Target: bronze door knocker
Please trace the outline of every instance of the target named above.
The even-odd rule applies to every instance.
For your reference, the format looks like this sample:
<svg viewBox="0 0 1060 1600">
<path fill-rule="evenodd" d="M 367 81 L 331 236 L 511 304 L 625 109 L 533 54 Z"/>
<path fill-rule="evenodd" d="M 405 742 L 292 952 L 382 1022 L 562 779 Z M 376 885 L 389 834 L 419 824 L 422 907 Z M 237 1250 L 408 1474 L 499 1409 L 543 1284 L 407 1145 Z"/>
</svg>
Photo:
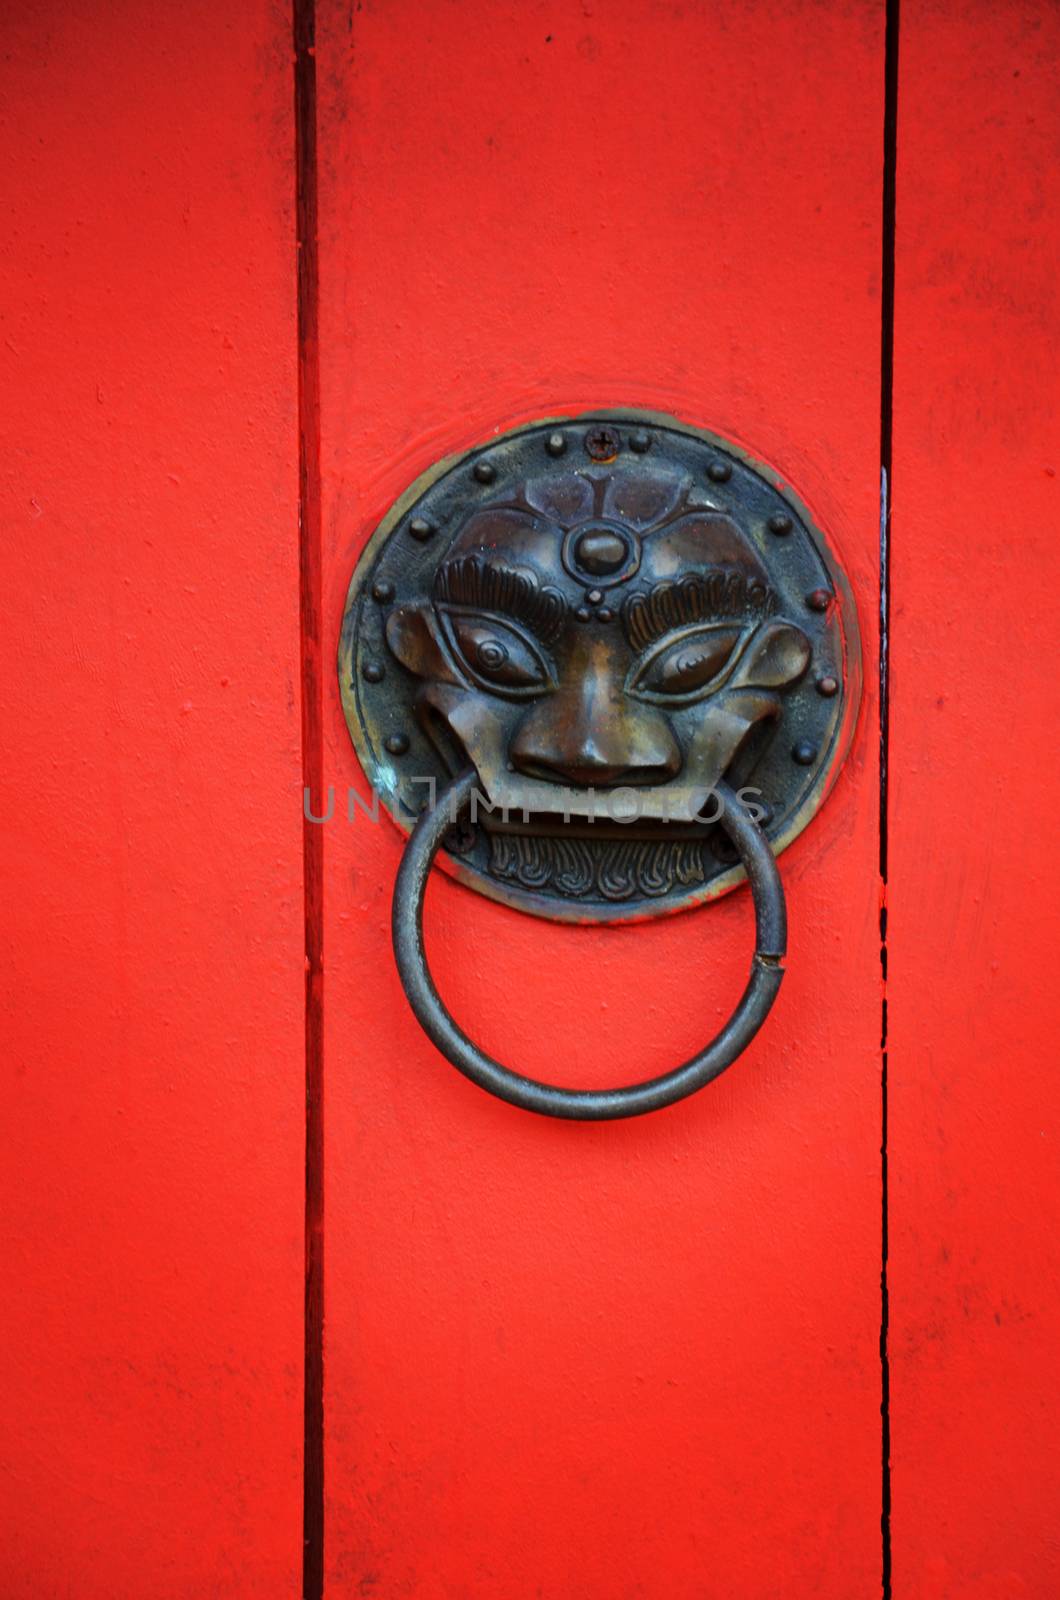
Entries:
<svg viewBox="0 0 1060 1600">
<path fill-rule="evenodd" d="M 397 823 L 411 834 L 395 887 L 392 935 L 400 976 L 415 1014 L 440 1051 L 472 1080 L 508 1101 L 545 1114 L 594 1120 L 638 1114 L 683 1099 L 729 1066 L 761 1025 L 780 987 L 785 943 L 785 901 L 774 857 L 802 830 L 826 796 L 848 747 L 861 687 L 857 623 L 848 587 L 807 512 L 771 472 L 731 443 L 655 413 L 609 412 L 531 424 L 431 468 L 402 496 L 373 536 L 353 573 L 344 620 L 339 666 L 346 720 L 370 783 Z M 569 1090 L 519 1076 L 479 1051 L 444 1009 L 426 966 L 421 925 L 423 896 L 431 865 L 444 848 L 449 869 L 470 886 L 536 915 L 580 921 L 634 920 L 714 899 L 747 876 L 755 899 L 756 943 L 748 986 L 729 1022 L 703 1052 L 661 1078 L 610 1091 Z"/>
</svg>

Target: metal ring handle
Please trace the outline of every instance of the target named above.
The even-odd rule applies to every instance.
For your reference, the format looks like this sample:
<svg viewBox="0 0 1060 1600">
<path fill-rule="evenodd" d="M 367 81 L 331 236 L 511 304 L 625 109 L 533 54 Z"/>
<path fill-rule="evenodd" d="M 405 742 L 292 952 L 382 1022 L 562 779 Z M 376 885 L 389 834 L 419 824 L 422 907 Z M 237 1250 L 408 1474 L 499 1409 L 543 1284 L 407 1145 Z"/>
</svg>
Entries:
<svg viewBox="0 0 1060 1600">
<path fill-rule="evenodd" d="M 731 1065 L 751 1041 L 769 1012 L 784 976 L 780 962 L 786 950 L 786 909 L 780 876 L 769 843 L 732 790 L 720 782 L 714 791 L 722 805 L 720 821 L 736 847 L 750 882 L 755 909 L 756 941 L 749 981 L 733 1014 L 713 1040 L 690 1060 L 660 1077 L 616 1089 L 582 1090 L 556 1086 L 518 1075 L 483 1052 L 458 1027 L 439 996 L 427 966 L 422 927 L 423 900 L 430 871 L 448 828 L 469 800 L 478 775 L 468 769 L 438 793 L 436 804 L 421 815 L 411 834 L 397 874 L 392 909 L 392 937 L 398 970 L 407 998 L 424 1031 L 445 1057 L 472 1081 L 502 1099 L 535 1113 L 574 1120 L 612 1120 L 641 1114 L 665 1107 L 697 1091 Z"/>
</svg>

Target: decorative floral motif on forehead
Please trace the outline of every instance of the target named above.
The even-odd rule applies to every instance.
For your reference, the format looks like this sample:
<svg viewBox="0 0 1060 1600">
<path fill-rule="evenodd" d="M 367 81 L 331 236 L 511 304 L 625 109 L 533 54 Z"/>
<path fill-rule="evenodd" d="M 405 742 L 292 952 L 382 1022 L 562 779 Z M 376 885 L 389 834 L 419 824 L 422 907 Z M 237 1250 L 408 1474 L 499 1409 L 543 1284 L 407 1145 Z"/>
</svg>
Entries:
<svg viewBox="0 0 1060 1600">
<path fill-rule="evenodd" d="M 617 471 L 608 478 L 600 511 L 604 516 L 618 519 L 644 532 L 655 531 L 687 508 L 693 488 L 692 480 L 687 474 L 655 469 L 650 475 Z"/>
<path fill-rule="evenodd" d="M 554 477 L 529 478 L 522 487 L 521 500 L 527 508 L 548 518 L 564 528 L 593 516 L 596 497 L 594 483 L 588 472 L 570 472 Z"/>
<path fill-rule="evenodd" d="M 641 532 L 660 525 L 683 508 L 692 487 L 692 480 L 687 474 L 657 469 L 647 474 L 622 470 L 586 468 L 580 471 L 527 480 L 522 495 L 526 507 L 545 516 L 567 529 L 595 519 L 620 520 Z"/>
</svg>

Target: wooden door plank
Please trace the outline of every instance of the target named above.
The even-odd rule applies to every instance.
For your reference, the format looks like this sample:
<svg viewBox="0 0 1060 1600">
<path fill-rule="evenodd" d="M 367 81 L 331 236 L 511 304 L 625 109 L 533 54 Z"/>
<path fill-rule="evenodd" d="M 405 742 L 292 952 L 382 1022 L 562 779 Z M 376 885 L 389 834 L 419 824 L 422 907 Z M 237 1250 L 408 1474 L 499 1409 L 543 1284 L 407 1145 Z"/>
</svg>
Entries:
<svg viewBox="0 0 1060 1600">
<path fill-rule="evenodd" d="M 220 11 L 199 1 L 164 8 L 136 0 L 113 9 L 84 3 L 25 8 L 8 18 L 5 69 L 9 265 L 3 290 L 4 540 L 3 710 L 5 1149 L 4 1463 L 0 1590 L 7 1596 L 189 1600 L 188 1596 L 293 1596 L 300 1592 L 304 1054 L 299 726 L 295 264 L 290 20 L 285 8 L 256 0 Z"/>
<path fill-rule="evenodd" d="M 1060 940 L 1056 816 L 1060 787 L 1052 746 L 1060 713 L 1056 674 L 1060 388 L 1058 378 L 1060 225 L 1055 204 L 1060 37 L 1056 11 L 1029 3 L 948 8 L 902 3 L 897 232 L 889 921 L 890 1229 L 894 1594 L 928 1600 L 1046 1599 L 1060 1592 L 1058 1405 L 1060 1176 L 1055 986 L 1051 958 Z"/>
<path fill-rule="evenodd" d="M 869 692 L 852 758 L 822 816 L 783 860 L 794 934 L 779 1008 L 748 1055 L 704 1095 L 643 1121 L 605 1126 L 552 1125 L 492 1100 L 459 1077 L 423 1039 L 401 995 L 389 943 L 389 901 L 401 843 L 389 825 L 343 821 L 344 786 L 361 782 L 332 682 L 326 719 L 327 780 L 336 786 L 336 820 L 325 830 L 328 1593 L 434 1597 L 704 1596 L 871 1595 L 880 1580 L 879 1039 L 876 712 Z M 389 502 L 435 457 L 525 418 L 593 405 L 644 404 L 720 429 L 787 473 L 832 535 L 855 583 L 869 664 L 876 653 L 883 19 L 877 6 L 496 3 L 406 0 L 348 8 L 335 2 L 321 10 L 321 318 L 325 608 L 334 646 L 351 566 Z M 588 1085 L 653 1075 L 692 1052 L 739 993 L 751 944 L 746 893 L 702 913 L 623 930 L 558 928 L 488 903 L 446 880 L 428 900 L 428 936 L 441 990 L 478 1041 L 521 1070 Z"/>
</svg>

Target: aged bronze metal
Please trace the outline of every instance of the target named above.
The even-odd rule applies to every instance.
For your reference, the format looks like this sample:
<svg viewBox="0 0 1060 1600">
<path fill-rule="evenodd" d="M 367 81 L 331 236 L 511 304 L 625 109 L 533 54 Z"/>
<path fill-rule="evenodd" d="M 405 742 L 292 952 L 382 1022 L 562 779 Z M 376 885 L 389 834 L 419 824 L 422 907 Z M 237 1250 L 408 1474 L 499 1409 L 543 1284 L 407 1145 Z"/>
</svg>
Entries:
<svg viewBox="0 0 1060 1600">
<path fill-rule="evenodd" d="M 846 583 L 806 510 L 776 476 L 729 441 L 653 413 L 609 412 L 532 423 L 437 465 L 419 479 L 384 519 L 354 572 L 343 627 L 339 670 L 346 716 L 365 772 L 396 822 L 409 831 L 436 791 L 471 766 L 484 804 L 445 837 L 443 864 L 472 887 L 538 915 L 578 921 L 634 919 L 688 906 L 728 890 L 745 875 L 720 823 L 716 799 L 721 783 L 743 793 L 777 853 L 806 825 L 833 781 L 851 733 L 860 684 L 856 620 Z"/>
<path fill-rule="evenodd" d="M 436 1047 L 469 1079 L 505 1101 L 542 1115 L 575 1120 L 611 1120 L 639 1115 L 665 1107 L 697 1091 L 731 1065 L 757 1032 L 773 1004 L 783 978 L 782 960 L 786 949 L 786 911 L 780 877 L 769 844 L 731 789 L 719 781 L 720 819 L 748 874 L 755 910 L 756 940 L 749 981 L 731 1017 L 708 1045 L 681 1066 L 658 1078 L 609 1090 L 580 1090 L 546 1083 L 517 1074 L 480 1050 L 459 1028 L 439 996 L 427 966 L 422 927 L 423 900 L 430 871 L 452 818 L 465 815 L 479 778 L 470 767 L 443 789 L 435 806 L 422 814 L 404 852 L 395 887 L 392 915 L 392 937 L 398 971 L 413 1012 Z"/>
</svg>

